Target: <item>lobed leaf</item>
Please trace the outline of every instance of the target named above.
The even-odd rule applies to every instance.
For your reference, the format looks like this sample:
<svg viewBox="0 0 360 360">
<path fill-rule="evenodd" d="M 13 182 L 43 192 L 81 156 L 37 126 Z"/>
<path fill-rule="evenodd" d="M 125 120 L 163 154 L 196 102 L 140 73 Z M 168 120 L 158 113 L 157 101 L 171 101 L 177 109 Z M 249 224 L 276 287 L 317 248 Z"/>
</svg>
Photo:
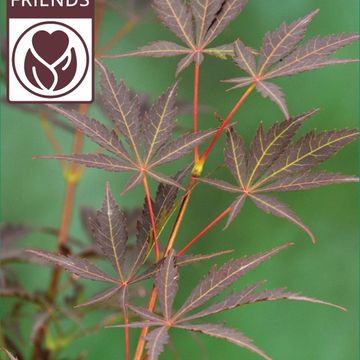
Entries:
<svg viewBox="0 0 360 360">
<path fill-rule="evenodd" d="M 158 16 L 165 26 L 171 31 L 178 37 L 184 41 L 189 47 L 194 48 L 194 38 L 192 26 L 192 20 L 191 13 L 186 3 L 181 0 L 153 0 L 153 7 Z"/>
<path fill-rule="evenodd" d="M 69 272 L 84 278 L 92 280 L 113 283 L 117 284 L 116 280 L 110 277 L 97 267 L 86 260 L 74 256 L 70 256 L 56 255 L 45 251 L 37 250 L 26 250 L 30 253 L 38 257 L 44 261 L 50 264 L 60 266 Z"/>
<path fill-rule="evenodd" d="M 192 133 L 190 134 L 184 135 L 172 141 L 166 145 L 160 148 L 152 161 L 149 165 L 150 168 L 173 161 L 178 159 L 193 150 L 194 147 L 200 144 L 214 134 L 217 130 L 208 130 L 206 131 L 200 131 L 196 134 Z"/>
<path fill-rule="evenodd" d="M 333 184 L 348 183 L 359 182 L 359 178 L 355 176 L 351 176 L 343 175 L 335 173 L 328 173 L 323 171 L 321 172 L 307 172 L 285 177 L 278 180 L 255 191 L 259 193 L 264 192 L 270 192 L 275 191 L 280 192 L 305 190 Z"/>
<path fill-rule="evenodd" d="M 124 160 L 132 162 L 123 145 L 119 139 L 114 131 L 111 131 L 99 122 L 84 115 L 76 111 L 63 109 L 53 105 L 48 105 L 48 107 L 62 115 L 72 122 L 75 127 L 97 144 L 101 147 L 115 154 Z"/>
<path fill-rule="evenodd" d="M 318 9 L 288 25 L 284 23 L 277 29 L 273 32 L 266 33 L 264 38 L 262 47 L 260 51 L 259 68 L 259 73 L 260 75 L 272 65 L 291 53 L 297 44 L 304 38 L 307 27 L 313 18 L 319 11 Z"/>
<path fill-rule="evenodd" d="M 271 127 L 265 135 L 262 124 L 259 125 L 255 136 L 251 144 L 249 160 L 249 175 L 247 181 L 249 185 L 262 173 L 282 154 L 284 150 L 289 144 L 299 128 L 305 120 L 309 119 L 314 114 L 318 112 L 317 108 L 293 118 L 287 119 L 279 123 L 277 122 L 273 125 Z"/>
<path fill-rule="evenodd" d="M 160 327 L 151 331 L 146 337 L 146 348 L 148 357 L 146 357 L 150 360 L 157 360 L 164 349 L 164 346 L 168 343 L 169 339 L 168 330 L 166 327 Z"/>
<path fill-rule="evenodd" d="M 269 98 L 270 99 L 275 103 L 276 103 L 284 115 L 287 120 L 289 118 L 289 114 L 285 100 L 284 94 L 279 86 L 276 85 L 272 83 L 263 81 L 258 81 L 256 84 L 256 88 L 259 93 L 265 98 Z"/>
<path fill-rule="evenodd" d="M 247 171 L 247 159 L 245 145 L 243 140 L 240 136 L 236 134 L 233 128 L 230 128 L 227 133 L 227 139 L 224 152 L 224 156 L 225 162 L 230 171 L 242 189 L 245 187 L 245 182 Z"/>
<path fill-rule="evenodd" d="M 344 129 L 342 130 L 337 130 L 325 131 L 317 135 L 314 131 L 311 132 L 302 138 L 294 145 L 290 145 L 287 149 L 271 166 L 265 175 L 265 179 L 260 181 L 263 182 L 283 176 L 284 174 L 288 175 L 302 171 L 306 171 L 326 160 L 332 156 L 346 145 L 356 139 L 358 135 L 358 130 L 354 129 Z"/>
<path fill-rule="evenodd" d="M 249 271 L 280 251 L 290 246 L 292 244 L 288 243 L 271 250 L 254 256 L 241 258 L 236 260 L 229 261 L 219 269 L 213 267 L 210 272 L 195 288 L 180 309 L 174 316 L 175 319 L 178 319 L 188 312 L 200 306 L 223 291 L 232 284 L 239 278 Z"/>
<path fill-rule="evenodd" d="M 141 140 L 140 121 L 139 123 L 140 109 L 139 98 L 130 91 L 123 82 L 118 82 L 113 74 L 108 71 L 98 60 L 97 64 L 100 70 L 101 95 L 104 109 L 109 117 L 113 122 L 115 126 L 123 135 L 139 161 L 141 160 L 139 145 Z"/>
<path fill-rule="evenodd" d="M 252 340 L 251 340 L 236 330 L 234 329 L 227 328 L 220 324 L 185 324 L 177 327 L 182 329 L 199 332 L 203 333 L 207 335 L 223 339 L 235 344 L 243 348 L 245 348 L 257 354 L 263 358 L 268 360 L 272 359 L 261 350 L 253 344 Z"/>
<path fill-rule="evenodd" d="M 163 314 L 165 319 L 168 320 L 171 318 L 172 312 L 172 305 L 178 289 L 178 273 L 175 262 L 175 254 L 173 250 L 172 250 L 161 265 L 159 270 L 155 276 L 155 284 Z"/>
<path fill-rule="evenodd" d="M 266 196 L 265 195 L 251 194 L 250 197 L 257 207 L 265 212 L 265 213 L 272 214 L 281 218 L 284 218 L 293 223 L 307 233 L 313 243 L 315 243 L 315 237 L 311 231 L 291 209 L 285 204 L 281 202 L 275 198 Z"/>
<path fill-rule="evenodd" d="M 75 154 L 71 155 L 59 155 L 39 156 L 33 157 L 36 159 L 55 159 L 74 162 L 85 166 L 91 168 L 97 168 L 102 169 L 107 171 L 122 172 L 128 172 L 137 171 L 136 167 L 123 162 L 110 156 L 105 155 L 101 154 Z"/>
<path fill-rule="evenodd" d="M 207 31 L 214 20 L 222 5 L 223 0 L 192 0 L 191 3 L 191 8 L 193 16 L 195 21 L 196 31 L 196 35 L 197 43 L 201 44 L 203 41 Z"/>
<path fill-rule="evenodd" d="M 359 39 L 359 35 L 356 33 L 351 33 L 349 34 L 331 35 L 323 38 L 317 37 L 314 38 L 304 45 L 296 50 L 286 58 L 268 73 L 264 77 L 267 79 L 283 76 L 292 75 L 301 72 L 316 69 L 328 65 L 350 62 L 348 59 L 329 59 L 328 56 L 334 53 L 339 49 Z"/>
<path fill-rule="evenodd" d="M 176 125 L 175 120 L 177 110 L 175 106 L 176 100 L 177 82 L 165 92 L 150 108 L 145 115 L 143 123 L 144 147 L 144 153 L 146 154 L 145 165 L 148 163 L 156 152 L 163 144 L 167 142 L 173 131 Z"/>
<path fill-rule="evenodd" d="M 145 56 L 157 58 L 160 57 L 168 57 L 184 55 L 189 54 L 190 50 L 184 47 L 172 42 L 166 41 L 156 41 L 137 49 L 137 50 L 122 54 L 107 56 L 113 58 L 121 58 L 130 57 Z"/>
<path fill-rule="evenodd" d="M 92 222 L 92 227 L 95 238 L 95 243 L 105 257 L 110 261 L 117 272 L 120 279 L 123 281 L 125 280 L 124 269 L 124 259 L 126 251 L 126 246 L 128 238 L 126 227 L 126 219 L 124 213 L 122 212 L 112 196 L 109 182 L 106 185 L 104 200 L 101 209 L 96 214 L 96 221 Z"/>
<path fill-rule="evenodd" d="M 83 307 L 88 306 L 94 305 L 105 301 L 109 299 L 119 292 L 120 290 L 120 286 L 116 286 L 105 290 L 98 293 L 91 297 L 90 299 L 83 303 L 76 305 L 75 308 Z"/>
<path fill-rule="evenodd" d="M 206 45 L 213 41 L 225 28 L 228 24 L 238 16 L 246 4 L 248 0 L 227 0 L 222 2 L 222 5 L 218 12 L 216 17 L 206 34 L 204 42 L 204 45 Z"/>
</svg>

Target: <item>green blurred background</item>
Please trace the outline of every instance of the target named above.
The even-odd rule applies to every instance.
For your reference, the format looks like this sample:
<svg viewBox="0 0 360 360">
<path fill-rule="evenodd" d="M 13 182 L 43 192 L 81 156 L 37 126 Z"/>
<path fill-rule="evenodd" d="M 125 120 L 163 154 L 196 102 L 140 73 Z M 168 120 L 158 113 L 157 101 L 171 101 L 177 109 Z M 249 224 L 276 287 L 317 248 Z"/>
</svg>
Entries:
<svg viewBox="0 0 360 360">
<path fill-rule="evenodd" d="M 236 256 L 256 253 L 290 241 L 295 242 L 295 246 L 283 252 L 242 279 L 237 286 L 265 279 L 267 288 L 286 286 L 291 290 L 343 305 L 349 309 L 346 313 L 331 308 L 306 303 L 284 302 L 257 304 L 228 312 L 210 319 L 238 329 L 254 340 L 256 344 L 275 359 L 310 360 L 354 360 L 358 358 L 358 206 L 357 185 L 349 184 L 278 196 L 291 206 L 316 235 L 318 241 L 314 247 L 305 234 L 285 221 L 262 213 L 248 203 L 241 214 L 225 233 L 221 231 L 221 224 L 208 233 L 193 249 L 194 253 L 234 248 Z M 36 117 L 6 105 L 1 108 L 1 199 L 2 221 L 59 227 L 63 202 L 64 183 L 58 164 L 54 161 L 31 160 L 33 155 L 53 153 Z M 321 0 L 251 0 L 242 13 L 220 37 L 218 43 L 229 43 L 239 36 L 248 46 L 259 48 L 264 32 L 275 29 L 282 21 L 291 21 L 318 7 L 321 11 L 310 26 L 307 36 L 356 31 L 358 27 L 358 2 L 354 0 L 335 1 Z M 322 111 L 304 125 L 303 132 L 310 128 L 327 129 L 357 126 L 358 106 L 357 65 L 349 64 L 320 70 L 277 81 L 283 87 L 291 114 L 297 114 L 319 106 Z M 153 99 L 173 82 L 176 60 L 137 58 L 105 61 L 106 65 L 135 90 L 149 93 Z M 238 75 L 238 70 L 232 63 L 208 58 L 201 67 L 200 103 L 209 106 L 224 117 L 243 91 L 225 92 L 227 86 L 218 81 Z M 200 335 L 195 338 L 180 331 L 173 331 L 171 340 L 180 359 L 258 359 L 256 355 L 221 340 Z M 129 177 L 90 169 L 86 171 L 76 193 L 76 209 L 81 205 L 99 206 L 102 199 L 105 181 L 110 180 L 113 192 L 123 208 L 130 209 L 142 203 L 144 195 L 140 187 L 122 197 L 118 194 Z M 195 192 L 178 238 L 178 248 L 187 242 L 230 203 L 231 195 L 200 185 Z M 86 350 L 89 360 L 123 358 L 123 338 L 121 330 L 105 329 L 98 333 L 82 338 L 65 350 L 64 354 L 73 354 Z M 235 116 L 237 130 L 241 132 L 249 144 L 258 123 L 261 119 L 267 127 L 283 117 L 274 104 L 254 92 Z M 120 53 L 158 39 L 175 39 L 172 35 L 156 21 L 150 11 L 126 37 L 114 48 L 113 53 Z M 352 144 L 321 168 L 348 174 L 357 174 L 358 150 L 357 144 Z M 34 289 L 48 283 L 50 270 L 34 265 L 13 266 L 25 288 Z M 181 291 L 177 299 L 178 304 L 208 269 L 209 263 L 181 271 Z M 126 23 L 126 18 L 106 10 L 100 41 L 104 42 Z M 192 101 L 192 72 L 190 68 L 181 74 L 179 100 Z M 55 240 L 44 235 L 28 236 L 21 244 L 27 247 L 36 246 L 55 250 Z M 220 142 L 210 157 L 206 170 L 210 170 L 223 162 Z M 66 154 L 71 151 L 71 136 L 57 129 L 56 134 Z M 71 227 L 71 235 L 85 239 L 76 210 Z M 215 127 L 217 123 L 211 113 L 200 114 L 201 128 Z M 357 57 L 357 47 L 351 46 L 339 52 L 339 56 Z M 1 34 L 5 32 L 5 1 L 1 1 Z M 192 116 L 181 116 L 179 121 L 185 128 L 191 128 Z M 1 300 L 0 313 L 4 314 L 9 308 L 9 301 Z M 83 281 L 89 288 L 89 294 L 95 293 L 96 285 Z M 161 358 L 172 359 L 172 353 L 167 349 Z M 103 117 L 96 107 L 92 106 L 91 113 Z M 88 323 L 98 321 L 102 314 L 96 314 Z M 29 321 L 24 319 L 24 331 L 29 331 Z M 173 172 L 185 163 L 179 162 L 172 167 Z M 136 339 L 134 330 L 131 345 L 134 350 Z M 85 150 L 94 148 L 87 140 Z M 0 91 L 5 94 L 4 84 Z"/>
</svg>

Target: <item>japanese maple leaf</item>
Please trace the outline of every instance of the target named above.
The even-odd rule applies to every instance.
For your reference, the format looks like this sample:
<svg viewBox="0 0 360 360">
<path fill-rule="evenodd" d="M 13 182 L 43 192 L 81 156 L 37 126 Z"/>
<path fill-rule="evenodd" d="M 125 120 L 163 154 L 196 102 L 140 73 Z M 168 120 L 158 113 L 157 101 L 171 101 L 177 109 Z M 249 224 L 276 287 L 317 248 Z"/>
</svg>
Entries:
<svg viewBox="0 0 360 360">
<path fill-rule="evenodd" d="M 191 0 L 189 3 L 182 0 L 153 0 L 153 8 L 162 23 L 182 41 L 183 45 L 168 41 L 156 41 L 142 47 L 135 51 L 124 54 L 109 56 L 115 58 L 138 56 L 163 57 L 183 56 L 177 66 L 177 75 L 192 63 L 201 64 L 205 55 L 215 56 L 223 59 L 233 55 L 233 44 L 227 44 L 215 47 L 208 47 L 213 41 L 225 28 L 242 10 L 246 4 L 248 0 Z M 195 34 L 193 30 L 195 27 Z"/>
<path fill-rule="evenodd" d="M 357 59 L 334 59 L 329 56 L 333 54 L 339 49 L 358 40 L 359 36 L 357 33 L 342 34 L 325 36 L 325 37 L 316 36 L 304 44 L 299 44 L 304 37 L 308 25 L 319 10 L 316 10 L 290 24 L 283 23 L 276 31 L 266 33 L 262 45 L 257 57 L 240 39 L 235 42 L 234 47 L 235 54 L 234 63 L 248 76 L 230 79 L 223 81 L 235 84 L 231 89 L 239 88 L 256 83 L 256 89 L 263 97 L 267 97 L 277 104 L 286 117 L 289 118 L 287 107 L 281 88 L 268 80 L 275 78 L 296 74 L 302 72 L 320 68 L 325 66 L 353 62 L 357 62 Z"/>
<path fill-rule="evenodd" d="M 250 285 L 239 291 L 228 295 L 222 300 L 199 311 L 198 308 L 223 292 L 237 280 L 248 272 L 280 251 L 292 244 L 288 243 L 263 253 L 230 261 L 219 268 L 215 265 L 206 277 L 202 279 L 182 305 L 177 311 L 173 309 L 173 303 L 178 290 L 179 275 L 173 250 L 162 264 L 155 277 L 155 284 L 161 308 L 161 315 L 150 312 L 144 308 L 128 305 L 135 314 L 144 320 L 126 325 L 115 325 L 115 327 L 122 327 L 127 326 L 133 328 L 151 327 L 155 328 L 146 336 L 146 347 L 149 360 L 154 360 L 158 359 L 169 339 L 169 329 L 176 328 L 194 332 L 200 332 L 207 335 L 223 339 L 254 352 L 265 359 L 271 359 L 248 338 L 236 330 L 219 324 L 208 323 L 194 324 L 193 321 L 214 314 L 252 303 L 285 299 L 312 302 L 334 306 L 344 310 L 342 307 L 281 289 L 262 291 L 257 291 L 262 283 Z"/>
<path fill-rule="evenodd" d="M 92 305 L 107 300 L 117 294 L 120 298 L 123 310 L 125 313 L 128 300 L 128 287 L 154 276 L 161 262 L 148 266 L 145 270 L 141 271 L 151 250 L 152 244 L 152 230 L 147 202 L 145 202 L 142 215 L 138 221 L 135 247 L 129 247 L 126 217 L 114 199 L 109 184 L 107 184 L 101 209 L 97 211 L 95 217 L 89 219 L 95 244 L 99 253 L 111 263 L 116 273 L 114 278 L 86 259 L 78 256 L 66 256 L 40 250 L 27 250 L 27 252 L 48 263 L 62 267 L 67 271 L 83 278 L 107 283 L 111 287 L 97 294 L 80 306 Z M 172 212 L 175 205 L 178 188 L 167 184 L 160 184 L 153 205 L 157 231 L 160 236 L 164 226 L 164 222 Z M 229 251 L 221 251 L 216 253 L 204 255 L 192 255 L 178 257 L 177 262 L 178 266 L 183 266 L 211 259 L 217 256 L 229 253 Z"/>
<path fill-rule="evenodd" d="M 358 177 L 320 171 L 310 172 L 311 169 L 334 155 L 347 144 L 355 140 L 358 136 L 358 129 L 329 130 L 318 133 L 311 131 L 294 143 L 291 141 L 302 124 L 318 110 L 314 110 L 275 124 L 265 133 L 261 122 L 258 128 L 256 134 L 251 144 L 249 153 L 247 152 L 242 137 L 232 129 L 228 131 L 224 155 L 226 165 L 235 179 L 236 185 L 220 180 L 205 178 L 197 179 L 225 191 L 239 195 L 230 207 L 230 211 L 226 227 L 230 224 L 233 219 L 239 214 L 247 198 L 251 199 L 257 207 L 266 212 L 285 219 L 295 224 L 305 231 L 314 243 L 315 237 L 309 229 L 289 207 L 275 198 L 263 194 L 270 192 L 276 192 L 299 191 L 339 183 L 358 182 Z"/>
<path fill-rule="evenodd" d="M 51 105 L 49 107 L 66 117 L 75 127 L 106 151 L 110 152 L 113 156 L 101 153 L 41 156 L 36 158 L 58 159 L 72 161 L 90 167 L 119 172 L 129 172 L 134 174 L 125 188 L 124 193 L 139 184 L 146 174 L 157 181 L 177 186 L 181 188 L 181 184 L 177 182 L 170 177 L 158 172 L 156 168 L 180 158 L 187 154 L 209 137 L 214 134 L 216 130 L 210 130 L 182 135 L 175 139 L 171 139 L 172 132 L 176 125 L 176 96 L 177 84 L 170 87 L 150 108 L 144 115 L 140 117 L 140 108 L 138 96 L 128 89 L 123 82 L 118 82 L 113 75 L 98 61 L 100 70 L 103 107 L 114 125 L 114 129 L 108 128 L 98 121 L 76 111 L 71 111 Z M 122 137 L 127 142 L 128 149 L 124 146 Z"/>
</svg>

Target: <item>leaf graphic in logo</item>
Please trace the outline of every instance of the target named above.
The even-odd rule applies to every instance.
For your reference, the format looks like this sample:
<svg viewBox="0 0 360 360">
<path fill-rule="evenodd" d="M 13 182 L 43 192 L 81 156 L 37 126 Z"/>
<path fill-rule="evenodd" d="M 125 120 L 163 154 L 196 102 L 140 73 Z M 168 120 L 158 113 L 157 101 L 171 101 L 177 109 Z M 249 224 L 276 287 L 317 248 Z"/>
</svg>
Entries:
<svg viewBox="0 0 360 360">
<path fill-rule="evenodd" d="M 69 48 L 69 39 L 66 33 L 58 30 L 51 33 L 42 30 L 34 34 L 32 40 L 32 48 L 29 49 L 25 59 L 25 72 L 28 79 L 35 87 L 43 90 L 47 89 L 53 91 L 61 89 L 67 86 L 73 79 L 76 72 L 77 62 L 74 48 Z"/>
</svg>

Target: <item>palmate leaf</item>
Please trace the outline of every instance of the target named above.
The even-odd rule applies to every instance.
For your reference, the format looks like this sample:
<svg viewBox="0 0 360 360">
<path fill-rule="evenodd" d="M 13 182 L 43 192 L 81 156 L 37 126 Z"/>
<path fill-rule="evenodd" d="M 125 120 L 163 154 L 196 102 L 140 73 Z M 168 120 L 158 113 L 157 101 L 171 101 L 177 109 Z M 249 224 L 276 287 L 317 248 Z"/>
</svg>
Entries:
<svg viewBox="0 0 360 360">
<path fill-rule="evenodd" d="M 104 272 L 98 267 L 87 260 L 78 256 L 66 256 L 35 249 L 27 250 L 36 260 L 61 267 L 71 273 L 83 278 L 107 283 L 112 286 L 92 296 L 85 302 L 76 306 L 80 307 L 94 305 L 107 300 L 116 295 L 124 303 L 123 310 L 127 307 L 128 286 L 134 285 L 152 277 L 156 277 L 156 282 L 162 282 L 166 279 L 157 275 L 161 267 L 166 265 L 170 271 L 169 259 L 147 266 L 145 262 L 152 245 L 152 229 L 149 217 L 148 203 L 145 201 L 143 209 L 137 222 L 136 246 L 128 246 L 127 218 L 116 202 L 107 183 L 105 189 L 104 199 L 101 208 L 96 213 L 88 209 L 83 210 L 82 216 L 86 230 L 91 233 L 92 240 L 101 255 L 111 263 L 116 273 L 116 278 Z M 178 188 L 167 184 L 159 184 L 153 206 L 157 229 L 159 236 L 176 206 Z M 228 250 L 210 254 L 182 256 L 176 259 L 176 266 L 182 267 L 211 259 L 232 252 Z M 176 175 L 175 179 L 181 181 L 188 173 L 190 167 L 186 167 Z M 167 303 L 170 298 L 164 295 L 165 302 L 171 309 L 171 302 Z M 174 262 L 172 270 L 176 268 Z"/>
<path fill-rule="evenodd" d="M 129 172 L 133 174 L 125 187 L 124 192 L 128 191 L 141 183 L 146 175 L 157 181 L 182 188 L 181 184 L 172 178 L 157 171 L 158 166 L 174 161 L 186 155 L 216 132 L 216 130 L 201 131 L 196 134 L 186 134 L 174 139 L 170 137 L 176 125 L 176 116 L 177 112 L 176 101 L 177 83 L 170 87 L 145 113 L 141 115 L 139 97 L 127 88 L 123 82 L 118 82 L 113 74 L 107 70 L 105 66 L 97 61 L 101 77 L 101 96 L 104 110 L 112 121 L 114 129 L 110 129 L 99 122 L 75 111 L 69 110 L 51 105 L 49 107 L 65 117 L 79 130 L 103 149 L 110 152 L 110 156 L 102 153 L 41 156 L 35 158 L 57 159 L 75 162 L 90 167 L 119 172 Z M 124 137 L 127 147 L 123 142 Z"/>
<path fill-rule="evenodd" d="M 258 302 L 287 299 L 328 305 L 344 310 L 343 307 L 280 289 L 257 291 L 262 283 L 251 285 L 236 293 L 226 296 L 223 300 L 208 307 L 195 314 L 191 314 L 192 311 L 222 293 L 237 280 L 249 271 L 279 252 L 292 244 L 288 243 L 263 253 L 252 256 L 229 261 L 219 268 L 213 267 L 209 274 L 197 285 L 188 298 L 178 311 L 173 311 L 172 306 L 178 287 L 178 274 L 174 250 L 169 255 L 162 263 L 156 276 L 155 284 L 161 306 L 162 316 L 140 307 L 129 305 L 129 309 L 143 320 L 124 325 L 116 325 L 111 327 L 122 327 L 137 328 L 150 327 L 154 328 L 146 337 L 147 358 L 154 360 L 158 359 L 169 339 L 169 329 L 176 328 L 191 331 L 201 332 L 207 335 L 223 339 L 254 352 L 265 359 L 271 358 L 253 344 L 251 340 L 236 330 L 227 328 L 220 324 L 192 324 L 191 321 L 197 319 L 241 306 Z"/>
<path fill-rule="evenodd" d="M 318 111 L 313 110 L 298 116 L 275 123 L 266 133 L 261 122 L 250 146 L 250 150 L 247 154 L 242 138 L 233 129 L 229 130 L 224 155 L 226 165 L 236 181 L 236 186 L 221 180 L 205 178 L 199 178 L 198 181 L 211 185 L 221 190 L 232 193 L 237 194 L 236 200 L 230 205 L 229 216 L 225 227 L 227 227 L 241 210 L 247 197 L 251 199 L 257 207 L 267 213 L 286 219 L 299 227 L 308 234 L 314 243 L 315 237 L 311 231 L 289 207 L 275 198 L 263 195 L 263 193 L 279 191 L 280 192 L 304 190 L 332 184 L 358 182 L 358 177 L 324 172 L 309 172 L 313 168 L 334 155 L 347 144 L 355 140 L 358 136 L 358 130 L 352 129 L 326 131 L 316 134 L 313 130 L 293 144 L 291 142 L 300 126 L 308 119 Z"/>
<path fill-rule="evenodd" d="M 211 48 L 210 44 L 241 11 L 246 4 L 248 0 L 192 0 L 188 3 L 184 0 L 153 0 L 153 7 L 161 22 L 183 42 L 184 46 L 168 41 L 156 41 L 142 47 L 137 50 L 123 54 L 106 56 L 113 58 L 118 58 L 138 56 L 163 57 L 184 56 L 177 65 L 176 76 L 192 63 L 201 64 L 205 55 L 215 56 L 221 59 L 225 59 L 234 55 L 233 45 L 227 44 Z M 194 36 L 193 27 L 196 31 Z"/>
<path fill-rule="evenodd" d="M 234 47 L 235 57 L 234 61 L 237 66 L 248 75 L 245 77 L 235 78 L 224 81 L 235 85 L 231 89 L 240 88 L 255 83 L 257 91 L 264 97 L 267 97 L 276 103 L 287 119 L 289 115 L 283 93 L 280 87 L 267 81 L 274 78 L 296 74 L 304 71 L 308 71 L 326 66 L 357 61 L 356 59 L 333 59 L 329 57 L 339 49 L 358 40 L 359 36 L 355 33 L 335 35 L 331 35 L 323 38 L 317 37 L 313 38 L 303 45 L 297 46 L 304 37 L 307 26 L 318 12 L 318 10 L 316 10 L 290 24 L 283 23 L 279 28 L 272 32 L 266 33 L 259 54 L 259 58 L 257 66 L 255 53 L 248 48 L 239 40 L 236 41 Z"/>
</svg>

